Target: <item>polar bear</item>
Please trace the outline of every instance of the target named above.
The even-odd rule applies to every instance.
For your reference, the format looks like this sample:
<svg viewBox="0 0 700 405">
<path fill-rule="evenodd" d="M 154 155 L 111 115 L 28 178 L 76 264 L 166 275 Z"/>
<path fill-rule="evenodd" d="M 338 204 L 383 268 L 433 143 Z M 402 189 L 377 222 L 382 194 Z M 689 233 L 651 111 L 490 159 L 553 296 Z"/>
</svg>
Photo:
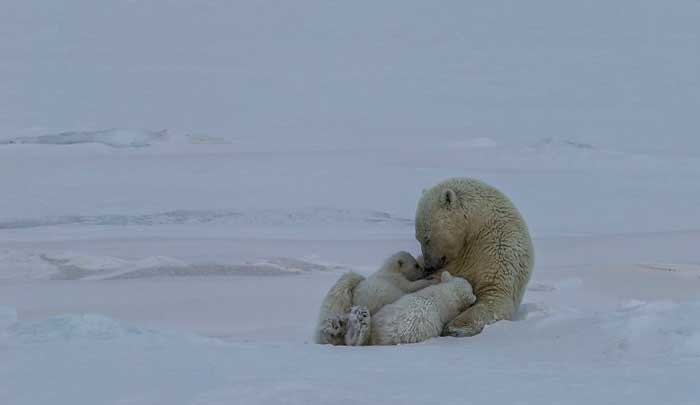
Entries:
<svg viewBox="0 0 700 405">
<path fill-rule="evenodd" d="M 478 301 L 445 326 L 443 335 L 470 336 L 480 333 L 485 325 L 504 319 L 512 319 L 521 302 L 534 265 L 534 251 L 527 225 L 513 203 L 497 189 L 480 181 L 469 178 L 453 178 L 442 182 L 423 192 L 417 207 L 415 222 L 415 236 L 421 245 L 426 271 L 448 270 L 453 276 L 465 278 L 473 287 Z"/>
<path fill-rule="evenodd" d="M 387 345 L 415 343 L 439 336 L 447 323 L 476 301 L 470 284 L 465 279 L 451 276 L 448 271 L 443 271 L 440 284 L 430 286 L 411 294 L 405 295 L 393 303 L 386 305 L 371 317 L 371 332 L 368 338 L 359 344 Z"/>
<path fill-rule="evenodd" d="M 373 314 L 384 306 L 397 300 L 407 293 L 414 292 L 436 283 L 436 279 L 424 279 L 424 269 L 410 253 L 402 251 L 389 257 L 377 271 L 358 284 L 353 292 L 353 305 L 367 308 Z"/>
<path fill-rule="evenodd" d="M 321 306 L 315 339 L 316 343 L 344 344 L 355 345 L 360 341 L 366 340 L 369 332 L 369 316 L 385 305 L 395 301 L 404 295 L 434 284 L 439 280 L 434 278 L 428 279 L 421 279 L 424 275 L 424 269 L 410 253 L 402 251 L 389 257 L 376 272 L 366 278 L 353 272 L 347 273 L 340 278 L 327 294 Z M 367 311 L 358 313 L 356 309 L 352 317 L 348 317 L 354 306 Z"/>
<path fill-rule="evenodd" d="M 314 332 L 314 342 L 321 344 L 343 345 L 345 341 L 345 336 L 347 329 L 347 316 L 353 305 L 353 291 L 356 286 L 366 278 L 354 272 L 349 272 L 342 275 L 339 279 L 328 292 L 322 302 L 316 326 Z"/>
</svg>

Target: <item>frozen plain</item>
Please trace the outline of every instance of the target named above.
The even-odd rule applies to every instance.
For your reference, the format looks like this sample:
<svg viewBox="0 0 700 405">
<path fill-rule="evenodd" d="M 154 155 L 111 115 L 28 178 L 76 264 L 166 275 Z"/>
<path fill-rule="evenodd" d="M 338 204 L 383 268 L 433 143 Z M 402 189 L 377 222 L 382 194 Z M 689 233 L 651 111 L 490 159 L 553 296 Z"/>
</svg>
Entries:
<svg viewBox="0 0 700 405">
<path fill-rule="evenodd" d="M 700 368 L 700 139 L 696 112 L 700 106 L 700 32 L 695 23 L 700 14 L 698 2 L 592 2 L 584 4 L 488 2 L 452 3 L 439 8 L 408 1 L 382 5 L 303 2 L 285 4 L 114 2 L 111 8 L 77 0 L 68 5 L 10 1 L 0 17 L 0 89 L 0 404 L 206 404 L 349 403 L 696 404 L 700 396 L 696 377 Z M 531 227 L 537 254 L 535 271 L 517 321 L 499 323 L 468 339 L 439 338 L 419 345 L 359 349 L 317 346 L 309 341 L 321 296 L 343 271 L 371 272 L 385 256 L 401 248 L 418 253 L 411 220 L 421 190 L 448 176 L 475 176 L 495 185 L 512 197 Z"/>
</svg>

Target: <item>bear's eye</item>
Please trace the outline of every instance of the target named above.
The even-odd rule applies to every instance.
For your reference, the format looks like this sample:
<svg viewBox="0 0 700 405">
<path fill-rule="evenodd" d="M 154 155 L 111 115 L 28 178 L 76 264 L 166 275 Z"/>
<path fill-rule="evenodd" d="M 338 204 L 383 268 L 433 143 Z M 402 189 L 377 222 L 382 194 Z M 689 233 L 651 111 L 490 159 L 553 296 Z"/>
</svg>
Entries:
<svg viewBox="0 0 700 405">
<path fill-rule="evenodd" d="M 415 264 L 414 268 L 415 266 L 415 269 L 419 270 L 417 269 L 421 269 L 420 268 L 419 264 Z"/>
</svg>

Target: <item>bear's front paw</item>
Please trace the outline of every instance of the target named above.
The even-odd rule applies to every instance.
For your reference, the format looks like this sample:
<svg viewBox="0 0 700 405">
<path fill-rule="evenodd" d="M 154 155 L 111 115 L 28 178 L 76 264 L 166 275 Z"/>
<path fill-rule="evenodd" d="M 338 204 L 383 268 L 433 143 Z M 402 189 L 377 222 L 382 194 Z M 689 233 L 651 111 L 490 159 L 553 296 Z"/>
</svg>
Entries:
<svg viewBox="0 0 700 405">
<path fill-rule="evenodd" d="M 445 326 L 442 333 L 442 336 L 465 337 L 474 336 L 478 334 L 483 330 L 484 326 L 483 322 L 470 322 L 459 327 L 455 323 L 450 323 Z"/>
</svg>

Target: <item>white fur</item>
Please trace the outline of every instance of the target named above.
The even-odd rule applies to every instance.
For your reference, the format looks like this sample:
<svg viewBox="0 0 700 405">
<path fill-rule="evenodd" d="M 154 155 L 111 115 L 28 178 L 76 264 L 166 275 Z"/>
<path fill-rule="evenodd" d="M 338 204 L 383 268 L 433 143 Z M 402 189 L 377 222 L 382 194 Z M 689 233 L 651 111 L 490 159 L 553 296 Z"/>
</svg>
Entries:
<svg viewBox="0 0 700 405">
<path fill-rule="evenodd" d="M 370 315 L 380 309 L 385 305 L 395 301 L 407 293 L 413 292 L 434 284 L 437 280 L 431 279 L 420 279 L 424 274 L 424 269 L 410 253 L 401 251 L 389 257 L 377 271 L 365 279 L 356 273 L 347 273 L 340 278 L 327 294 L 322 304 L 315 332 L 315 342 L 323 344 L 329 343 L 336 345 L 342 344 L 355 345 L 366 340 L 369 335 L 370 321 Z M 348 319 L 353 306 L 358 307 Z"/>
<path fill-rule="evenodd" d="M 439 336 L 445 324 L 475 302 L 476 298 L 469 283 L 463 278 L 453 277 L 447 272 L 442 272 L 441 283 L 404 296 L 395 302 L 384 307 L 378 312 L 372 316 L 369 343 L 373 345 L 387 345 L 411 343 L 415 343 Z"/>
<path fill-rule="evenodd" d="M 321 344 L 344 344 L 345 326 L 346 318 L 353 305 L 353 291 L 356 286 L 365 279 L 363 276 L 353 272 L 349 272 L 342 275 L 326 295 L 322 303 L 319 313 L 318 321 L 314 333 L 314 342 Z"/>
<path fill-rule="evenodd" d="M 478 180 L 467 178 L 455 178 L 444 181 L 425 191 L 418 204 L 416 215 L 416 238 L 420 243 L 427 270 L 446 270 L 456 277 L 462 277 L 470 282 L 478 299 L 477 303 L 451 321 L 443 333 L 456 336 L 470 336 L 481 332 L 485 325 L 503 319 L 512 319 L 520 304 L 533 269 L 534 251 L 527 225 L 514 205 L 505 195 L 495 188 Z"/>
<path fill-rule="evenodd" d="M 379 269 L 356 286 L 353 293 L 353 305 L 367 308 L 372 315 L 384 306 L 397 300 L 407 293 L 413 292 L 435 283 L 433 280 L 420 279 L 423 275 L 423 269 L 412 255 L 406 252 L 398 252 L 387 259 Z"/>
</svg>

